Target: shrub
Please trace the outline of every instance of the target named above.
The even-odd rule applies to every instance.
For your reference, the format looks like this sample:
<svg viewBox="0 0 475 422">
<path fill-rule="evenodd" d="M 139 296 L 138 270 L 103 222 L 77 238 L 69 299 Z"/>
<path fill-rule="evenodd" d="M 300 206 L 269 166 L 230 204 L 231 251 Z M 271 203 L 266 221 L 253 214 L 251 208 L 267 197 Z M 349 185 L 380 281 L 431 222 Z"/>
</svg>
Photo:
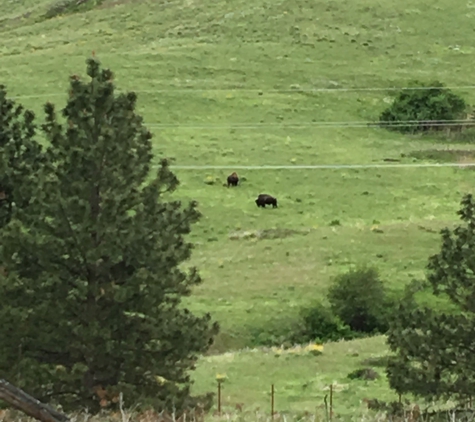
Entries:
<svg viewBox="0 0 475 422">
<path fill-rule="evenodd" d="M 318 302 L 304 309 L 300 312 L 300 320 L 299 327 L 294 334 L 292 340 L 296 343 L 301 343 L 314 341 L 318 342 L 335 341 L 342 339 L 349 339 L 355 337 L 349 326 L 345 324 L 336 316 L 332 312 L 328 307 Z"/>
<path fill-rule="evenodd" d="M 389 129 L 405 133 L 410 133 L 423 132 L 436 129 L 442 129 L 450 127 L 454 129 L 456 127 L 444 124 L 444 121 L 462 119 L 467 107 L 467 105 L 463 98 L 455 94 L 448 89 L 441 83 L 436 81 L 430 84 L 422 84 L 415 81 L 414 88 L 431 88 L 429 89 L 403 89 L 397 96 L 391 106 L 382 112 L 380 116 L 380 125 Z M 403 122 L 408 122 L 408 125 L 404 125 Z"/>
<path fill-rule="evenodd" d="M 100 5 L 105 0 L 59 0 L 52 3 L 44 15 L 44 18 L 49 19 L 53 18 L 60 15 L 76 13 L 76 12 L 89 10 L 95 7 Z"/>
<path fill-rule="evenodd" d="M 354 380 L 359 379 L 363 380 L 372 381 L 377 379 L 380 377 L 379 375 L 374 369 L 370 368 L 361 368 L 356 370 L 355 370 L 348 374 L 347 378 Z"/>
<path fill-rule="evenodd" d="M 353 331 L 366 333 L 385 332 L 388 330 L 387 317 L 389 311 L 392 307 L 384 286 L 376 269 L 363 267 L 340 275 L 335 278 L 332 285 L 329 290 L 328 297 L 333 313 L 340 318 L 343 323 L 348 325 Z"/>
<path fill-rule="evenodd" d="M 259 326 L 257 327 L 250 327 L 249 329 L 250 341 L 249 345 L 252 347 L 256 347 L 265 346 L 265 347 L 276 346 L 289 343 L 289 337 L 288 333 L 292 331 L 284 328 L 277 329 L 273 326 Z"/>
<path fill-rule="evenodd" d="M 298 314 L 288 313 L 280 317 L 273 318 L 269 320 L 261 320 L 259 324 L 253 324 L 247 327 L 247 331 L 249 335 L 249 347 L 262 347 L 281 346 L 290 347 L 295 343 L 299 343 L 299 341 L 294 341 L 295 334 L 301 327 L 300 319 L 298 318 Z"/>
</svg>

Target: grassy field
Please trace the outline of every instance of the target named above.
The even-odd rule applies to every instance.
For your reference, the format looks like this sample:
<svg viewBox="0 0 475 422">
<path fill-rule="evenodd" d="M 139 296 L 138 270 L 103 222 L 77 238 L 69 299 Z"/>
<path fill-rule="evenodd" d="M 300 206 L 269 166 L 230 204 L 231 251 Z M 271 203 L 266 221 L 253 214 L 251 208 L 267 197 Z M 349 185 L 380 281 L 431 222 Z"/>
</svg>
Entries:
<svg viewBox="0 0 475 422">
<path fill-rule="evenodd" d="M 271 383 L 275 386 L 275 410 L 279 412 L 283 411 L 295 414 L 310 412 L 324 417 L 324 396 L 329 394 L 329 385 L 333 383 L 333 407 L 336 417 L 348 418 L 350 416 L 364 413 L 364 405 L 360 402 L 365 398 L 376 398 L 386 401 L 398 401 L 397 395 L 388 389 L 380 359 L 384 355 L 385 347 L 382 337 L 375 337 L 369 339 L 328 344 L 320 356 L 314 356 L 297 350 L 282 354 L 272 350 L 251 349 L 237 352 L 230 352 L 204 358 L 198 367 L 196 376 L 198 380 L 197 391 L 217 391 L 217 383 L 212 374 L 225 374 L 227 378 L 222 385 L 222 410 L 233 414 L 243 404 L 243 411 L 261 411 L 270 414 L 271 404 Z M 353 370 L 372 365 L 381 377 L 373 381 L 352 380 L 347 377 Z"/>
<path fill-rule="evenodd" d="M 413 79 L 444 82 L 471 103 L 475 101 L 472 72 L 474 48 L 468 41 L 473 30 L 474 6 L 466 2 L 402 0 L 396 3 L 388 0 L 319 1 L 289 0 L 277 1 L 249 0 L 105 1 L 94 10 L 48 19 L 40 18 L 52 2 L 42 1 L 15 2 L 0 0 L 0 83 L 6 84 L 10 94 L 40 115 L 46 100 L 63 106 L 70 74 L 85 72 L 85 59 L 93 52 L 115 72 L 118 89 L 139 92 L 139 110 L 154 133 L 156 156 L 172 156 L 178 166 L 229 166 L 225 169 L 176 170 L 182 183 L 178 197 L 198 200 L 204 216 L 191 237 L 197 246 L 193 259 L 205 279 L 189 303 L 195 311 L 210 311 L 223 327 L 213 352 L 236 350 L 255 344 L 262 334 L 291 323 L 301 306 L 323 296 L 331 277 L 358 264 L 375 264 L 390 288 L 398 290 L 414 277 L 423 276 L 427 257 L 439 248 L 439 228 L 454 224 L 462 193 L 473 192 L 474 171 L 455 168 L 251 169 L 237 171 L 247 179 L 236 189 L 222 187 L 233 166 L 383 164 L 385 158 L 400 159 L 401 163 L 458 162 L 470 159 L 475 148 L 466 142 L 435 137 L 407 137 L 379 129 L 338 125 L 326 128 L 322 122 L 364 122 L 376 120 L 395 92 L 387 88 L 407 86 Z M 212 388 L 216 371 L 231 375 L 225 390 L 230 403 L 241 402 L 266 406 L 269 383 L 276 382 L 279 408 L 311 410 L 321 403 L 322 385 L 333 380 L 346 385 L 345 377 L 361 358 L 385 353 L 383 338 L 329 345 L 322 357 L 275 358 L 272 354 L 238 351 L 204 358 L 197 371 L 197 391 Z M 339 392 L 338 412 L 350 412 L 364 395 L 388 397 L 390 393 L 383 378 L 371 384 L 353 384 Z M 277 196 L 279 209 L 258 209 L 252 201 L 263 192 Z M 248 235 L 266 229 L 266 240 Z M 359 357 L 347 357 L 351 350 L 357 350 Z"/>
</svg>

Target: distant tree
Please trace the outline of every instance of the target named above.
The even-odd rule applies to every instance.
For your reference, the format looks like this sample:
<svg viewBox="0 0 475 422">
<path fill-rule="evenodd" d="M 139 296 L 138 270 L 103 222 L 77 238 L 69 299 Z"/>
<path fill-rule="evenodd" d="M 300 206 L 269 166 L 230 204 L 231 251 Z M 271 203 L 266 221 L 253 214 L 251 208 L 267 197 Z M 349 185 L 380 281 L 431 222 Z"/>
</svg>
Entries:
<svg viewBox="0 0 475 422">
<path fill-rule="evenodd" d="M 465 100 L 448 89 L 441 83 L 437 81 L 427 84 L 414 82 L 412 89 L 402 89 L 389 107 L 380 114 L 380 125 L 391 130 L 407 133 L 425 132 L 431 130 L 439 130 L 452 127 L 446 121 L 463 119 L 467 108 Z M 404 122 L 408 123 L 406 126 Z"/>
<path fill-rule="evenodd" d="M 71 77 L 69 99 L 62 113 L 66 120 L 65 126 L 59 123 L 54 106 L 49 103 L 45 105 L 46 119 L 43 129 L 50 143 L 46 153 L 46 162 L 34 181 L 35 196 L 26 213 L 17 215 L 0 234 L 0 258 L 8 269 L 8 275 L 0 279 L 0 351 L 0 375 L 42 400 L 59 402 L 66 409 L 88 406 L 94 412 L 101 406 L 114 405 L 120 390 L 129 404 L 140 400 L 158 409 L 182 409 L 193 406 L 205 397 L 191 397 L 189 370 L 193 369 L 198 356 L 209 348 L 219 328 L 207 314 L 198 318 L 180 303 L 201 280 L 195 268 L 186 274 L 181 266 L 190 257 L 192 246 L 184 239 L 200 216 L 194 202 L 185 207 L 170 196 L 179 183 L 165 159 L 155 168 L 152 163 L 152 136 L 136 113 L 136 97 L 134 93 L 114 94 L 113 72 L 101 69 L 98 60 L 88 59 L 87 70 L 90 81 L 83 82 L 77 77 Z"/>
<path fill-rule="evenodd" d="M 390 386 L 401 394 L 408 393 L 429 399 L 448 398 L 467 398 L 472 395 L 475 388 L 475 338 L 474 334 L 475 320 L 475 202 L 472 195 L 465 195 L 461 203 L 460 216 L 463 223 L 453 230 L 446 228 L 441 232 L 442 240 L 440 252 L 429 258 L 427 282 L 418 284 L 414 283 L 409 286 L 397 312 L 393 315 L 388 333 L 388 344 L 394 355 L 389 362 L 387 370 Z M 421 290 L 444 303 L 444 307 L 424 305 L 418 299 L 417 293 Z"/>
<path fill-rule="evenodd" d="M 328 298 L 333 312 L 342 322 L 350 327 L 352 331 L 367 333 L 384 332 L 388 329 L 387 320 L 387 314 L 391 307 L 385 287 L 379 276 L 378 271 L 374 268 L 362 267 L 337 276 L 333 281 L 328 292 Z"/>
<path fill-rule="evenodd" d="M 2 228 L 11 220 L 14 209 L 19 210 L 25 208 L 34 194 L 32 190 L 34 180 L 44 160 L 40 143 L 35 141 L 36 128 L 34 122 L 35 114 L 8 98 L 6 87 L 0 84 L 0 228 Z"/>
</svg>

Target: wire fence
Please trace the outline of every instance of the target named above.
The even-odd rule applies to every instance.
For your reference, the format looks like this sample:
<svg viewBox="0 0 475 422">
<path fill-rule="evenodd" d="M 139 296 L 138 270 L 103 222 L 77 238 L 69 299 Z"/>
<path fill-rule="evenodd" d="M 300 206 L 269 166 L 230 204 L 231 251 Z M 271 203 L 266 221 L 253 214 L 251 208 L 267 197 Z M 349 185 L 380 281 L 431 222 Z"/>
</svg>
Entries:
<svg viewBox="0 0 475 422">
<path fill-rule="evenodd" d="M 412 164 L 408 163 L 390 164 L 345 164 L 323 165 L 171 165 L 171 169 L 188 170 L 308 170 L 331 169 L 367 169 L 376 168 L 380 169 L 387 168 L 436 168 L 449 167 L 456 168 L 475 167 L 475 162 L 471 163 L 416 163 Z M 152 166 L 154 169 L 160 166 L 157 164 Z"/>
<path fill-rule="evenodd" d="M 318 122 L 284 123 L 256 123 L 252 124 L 240 123 L 218 124 L 197 124 L 175 123 L 145 123 L 146 126 L 152 128 L 166 128 L 189 129 L 246 129 L 269 128 L 306 128 L 310 127 L 321 128 L 377 128 L 400 127 L 416 127 L 425 126 L 429 128 L 438 127 L 442 128 L 449 127 L 470 127 L 475 125 L 475 120 L 436 120 L 414 121 L 384 121 L 376 122 L 366 121 L 330 122 L 322 121 Z"/>
<path fill-rule="evenodd" d="M 233 129 L 231 130 L 241 129 L 290 128 L 288 129 L 309 128 L 334 128 L 338 129 L 347 128 L 389 128 L 408 127 L 445 128 L 470 127 L 475 126 L 475 122 L 470 114 L 467 119 L 425 120 L 411 120 L 403 121 L 399 120 L 391 121 L 323 121 L 299 122 L 257 123 L 253 122 L 214 124 L 186 123 L 172 123 L 150 122 L 145 123 L 149 128 L 164 129 L 168 128 L 179 129 L 191 129 L 195 130 L 204 129 Z M 271 89 L 264 91 L 269 93 L 283 93 L 316 92 L 328 93 L 337 92 L 378 91 L 409 90 L 427 90 L 441 88 L 436 86 L 428 87 L 389 87 L 385 88 L 377 87 L 347 88 L 304 88 L 285 90 L 287 89 Z M 145 90 L 135 90 L 136 93 L 193 92 L 215 92 L 226 91 L 257 92 L 261 94 L 265 92 L 261 89 L 221 88 L 198 89 L 191 88 L 187 89 L 167 89 Z M 45 94 L 14 96 L 13 99 L 26 99 L 61 96 L 66 96 L 65 92 Z M 462 86 L 446 87 L 452 89 L 474 89 L 475 86 L 470 85 L 466 86 Z"/>
<path fill-rule="evenodd" d="M 430 86 L 426 87 L 422 86 L 384 87 L 364 87 L 342 88 L 317 88 L 313 87 L 305 88 L 296 88 L 286 89 L 274 88 L 270 89 L 262 88 L 245 88 L 233 86 L 228 87 L 214 88 L 195 88 L 191 87 L 187 88 L 180 87 L 163 89 L 133 90 L 132 91 L 139 94 L 180 93 L 207 92 L 233 92 L 237 91 L 242 92 L 262 94 L 267 93 L 297 93 L 301 92 L 312 93 L 333 93 L 356 92 L 390 92 L 404 90 L 425 90 L 440 89 L 440 86 Z M 57 92 L 42 94 L 19 95 L 11 98 L 18 99 L 45 98 L 50 97 L 67 96 L 66 91 L 61 93 Z M 475 89 L 475 85 L 467 85 L 465 86 L 447 86 L 442 88 L 453 90 L 468 90 Z M 115 92 L 126 92 L 126 90 L 118 90 Z"/>
<path fill-rule="evenodd" d="M 324 396 L 325 409 L 329 420 L 333 418 L 334 387 L 331 383 L 328 387 L 329 393 Z M 222 414 L 222 403 L 223 405 L 222 396 L 222 392 L 223 388 L 222 385 L 224 380 L 217 378 L 217 412 L 219 416 Z M 270 415 L 272 419 L 276 415 L 275 404 L 275 384 L 271 384 L 270 389 Z M 327 399 L 329 395 L 329 403 Z"/>
<path fill-rule="evenodd" d="M 324 389 L 324 391 L 329 391 L 323 397 L 323 407 L 325 411 L 327 421 L 331 421 L 335 415 L 334 411 L 335 407 L 336 389 L 334 384 L 329 384 Z M 224 379 L 217 378 L 217 410 L 216 412 L 218 416 L 222 416 L 223 412 L 223 407 L 227 404 L 223 401 L 222 394 L 224 389 L 223 387 Z M 281 412 L 276 411 L 276 404 L 278 405 L 278 399 L 276 403 L 276 392 L 275 384 L 271 384 L 269 390 L 270 394 L 269 413 L 272 420 Z M 363 399 L 369 409 L 377 410 L 378 407 L 383 407 L 387 404 L 378 400 Z M 394 401 L 402 408 L 403 406 L 403 398 L 401 394 L 397 394 L 397 400 Z M 315 396 L 315 400 L 321 400 L 322 397 Z M 237 410 L 241 410 L 239 403 L 236 407 Z M 416 409 L 412 408 L 408 413 L 412 413 Z"/>
</svg>

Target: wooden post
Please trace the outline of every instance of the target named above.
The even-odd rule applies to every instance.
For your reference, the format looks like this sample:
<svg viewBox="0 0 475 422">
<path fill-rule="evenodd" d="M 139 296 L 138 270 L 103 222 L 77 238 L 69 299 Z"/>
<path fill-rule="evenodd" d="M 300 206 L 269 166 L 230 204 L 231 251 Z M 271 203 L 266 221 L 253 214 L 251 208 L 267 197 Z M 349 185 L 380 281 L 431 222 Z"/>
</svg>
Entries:
<svg viewBox="0 0 475 422">
<path fill-rule="evenodd" d="M 402 397 L 401 393 L 398 394 L 399 398 L 399 404 L 403 403 L 402 402 Z"/>
<path fill-rule="evenodd" d="M 273 383 L 271 386 L 271 417 L 273 420 L 274 416 L 274 385 Z"/>
<path fill-rule="evenodd" d="M 221 380 L 218 380 L 218 414 L 221 415 Z"/>
<path fill-rule="evenodd" d="M 16 409 L 21 411 L 27 415 L 36 419 L 42 422 L 68 422 L 69 418 L 65 415 L 57 411 L 51 407 L 40 402 L 20 389 L 12 385 L 4 380 L 0 379 L 0 400 L 1 400 L 10 405 Z"/>
<path fill-rule="evenodd" d="M 330 421 L 332 420 L 333 414 L 333 384 L 331 384 L 330 387 Z"/>
</svg>

